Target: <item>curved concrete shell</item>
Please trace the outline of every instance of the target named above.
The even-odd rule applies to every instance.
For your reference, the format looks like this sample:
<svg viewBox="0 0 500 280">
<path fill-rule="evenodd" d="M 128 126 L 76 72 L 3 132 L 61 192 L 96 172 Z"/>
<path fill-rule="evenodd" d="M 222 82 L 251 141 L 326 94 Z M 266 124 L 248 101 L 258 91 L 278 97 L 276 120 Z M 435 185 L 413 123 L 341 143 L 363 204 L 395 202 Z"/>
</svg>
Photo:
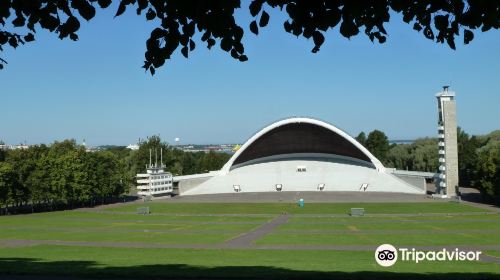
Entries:
<svg viewBox="0 0 500 280">
<path fill-rule="evenodd" d="M 380 161 L 376 158 L 364 147 L 348 134 L 334 126 L 325 122 L 309 118 L 288 118 L 274 123 L 264 128 L 252 136 L 230 159 L 215 176 L 195 187 L 182 193 L 182 195 L 239 192 L 311 191 L 357 191 L 368 192 L 372 191 L 412 193 L 423 193 L 423 190 L 409 184 L 388 173 Z"/>
</svg>

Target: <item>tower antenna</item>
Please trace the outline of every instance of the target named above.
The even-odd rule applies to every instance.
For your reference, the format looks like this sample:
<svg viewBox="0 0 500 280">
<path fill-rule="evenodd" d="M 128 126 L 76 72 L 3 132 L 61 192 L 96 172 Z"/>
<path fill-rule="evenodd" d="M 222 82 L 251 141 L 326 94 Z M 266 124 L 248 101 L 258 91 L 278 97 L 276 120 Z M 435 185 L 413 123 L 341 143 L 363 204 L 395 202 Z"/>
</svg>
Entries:
<svg viewBox="0 0 500 280">
<path fill-rule="evenodd" d="M 161 166 L 159 167 L 163 167 L 162 156 L 162 147 L 161 150 L 161 156 L 160 154 L 161 158 Z"/>
<path fill-rule="evenodd" d="M 155 167 L 157 167 L 157 149 L 155 149 Z"/>
<path fill-rule="evenodd" d="M 149 167 L 151 167 L 151 162 L 152 152 L 150 148 L 149 151 L 149 155 L 150 153 L 149 162 Z"/>
</svg>

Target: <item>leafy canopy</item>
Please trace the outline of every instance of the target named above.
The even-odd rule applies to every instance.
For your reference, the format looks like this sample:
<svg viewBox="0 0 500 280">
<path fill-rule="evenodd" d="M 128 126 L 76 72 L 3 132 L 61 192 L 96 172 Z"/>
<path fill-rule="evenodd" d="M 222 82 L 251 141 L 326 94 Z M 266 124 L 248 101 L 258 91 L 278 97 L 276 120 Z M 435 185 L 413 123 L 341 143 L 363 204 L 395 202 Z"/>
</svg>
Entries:
<svg viewBox="0 0 500 280">
<path fill-rule="evenodd" d="M 436 1 L 384 0 L 353 1 L 331 0 L 315 1 L 301 0 L 252 0 L 249 4 L 250 13 L 254 19 L 249 26 L 251 32 L 258 34 L 260 29 L 269 23 L 271 9 L 276 9 L 288 15 L 283 25 L 285 31 L 298 37 L 312 38 L 314 45 L 311 52 L 318 53 L 325 40 L 325 31 L 339 26 L 340 35 L 349 38 L 363 32 L 372 42 L 385 43 L 387 33 L 383 25 L 388 22 L 392 12 L 402 14 L 404 22 L 412 25 L 414 30 L 421 33 L 428 39 L 441 43 L 446 42 L 450 48 L 455 49 L 455 39 L 463 34 L 463 43 L 467 44 L 474 39 L 473 30 L 479 29 L 483 32 L 500 27 L 500 2 L 484 0 L 440 0 Z M 235 20 L 234 11 L 242 7 L 239 0 L 120 0 L 115 17 L 122 15 L 128 9 L 134 9 L 138 15 L 144 16 L 147 21 L 154 21 L 159 24 L 151 33 L 146 43 L 145 59 L 143 68 L 152 74 L 167 61 L 178 48 L 186 59 L 195 49 L 197 42 L 193 39 L 196 33 L 200 33 L 202 42 L 210 49 L 216 44 L 234 58 L 243 62 L 248 60 L 242 42 L 244 30 Z M 82 19 L 88 21 L 95 17 L 97 8 L 107 9 L 112 4 L 112 0 L 0 0 L 0 52 L 7 44 L 16 49 L 20 44 L 34 41 L 36 30 L 41 28 L 57 34 L 61 40 L 67 38 L 77 42 Z M 7 62 L 0 57 L 0 70 Z M 7 30 L 6 23 L 11 23 L 12 27 Z"/>
</svg>

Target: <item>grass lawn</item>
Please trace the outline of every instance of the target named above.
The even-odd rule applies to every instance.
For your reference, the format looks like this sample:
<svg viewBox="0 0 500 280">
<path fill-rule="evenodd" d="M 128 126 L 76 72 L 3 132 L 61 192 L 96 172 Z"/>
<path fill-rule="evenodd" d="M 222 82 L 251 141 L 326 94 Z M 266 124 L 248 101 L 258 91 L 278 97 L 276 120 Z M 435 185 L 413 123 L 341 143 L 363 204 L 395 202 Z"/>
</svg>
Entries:
<svg viewBox="0 0 500 280">
<path fill-rule="evenodd" d="M 121 278 L 136 277 L 147 279 L 154 278 L 199 278 L 276 279 L 305 279 L 379 279 L 383 278 L 400 279 L 497 279 L 500 275 L 500 268 L 498 264 L 478 262 L 422 262 L 418 264 L 400 261 L 390 268 L 381 268 L 374 262 L 373 252 L 333 251 L 305 251 L 257 250 L 187 249 L 141 249 L 52 246 L 36 246 L 24 248 L 8 248 L 0 250 L 0 274 L 68 275 L 90 277 L 117 277 Z"/>
<path fill-rule="evenodd" d="M 500 258 L 500 251 L 485 251 L 487 252 L 483 252 L 486 254 L 490 256 L 491 256 L 495 257 Z"/>
<path fill-rule="evenodd" d="M 128 242 L 174 244 L 207 244 L 220 243 L 257 227 L 271 219 L 264 217 L 228 217 L 168 216 L 159 216 L 123 214 L 112 214 L 92 213 L 73 211 L 58 212 L 15 216 L 0 217 L 0 239 L 35 240 L 85 241 L 92 242 Z"/>
<path fill-rule="evenodd" d="M 105 211 L 114 212 L 135 212 L 138 206 L 149 206 L 152 213 L 169 213 L 173 214 L 177 213 L 190 214 L 280 214 L 284 212 L 292 214 L 349 214 L 350 208 L 361 207 L 365 208 L 366 214 L 385 214 L 448 213 L 473 212 L 486 212 L 487 210 L 473 207 L 468 205 L 450 202 L 434 202 L 412 203 L 308 203 L 302 208 L 295 204 L 291 203 L 176 203 L 154 202 L 137 204 L 131 204 L 118 207 L 105 209 Z"/>
<path fill-rule="evenodd" d="M 254 240 L 254 245 L 326 246 L 331 245 L 379 245 L 383 243 L 390 243 L 397 246 L 500 245 L 500 215 L 479 213 L 485 210 L 455 203 L 362 203 L 308 204 L 302 209 L 293 204 L 269 203 L 184 203 L 149 203 L 152 212 L 160 215 L 140 215 L 132 213 L 141 203 L 106 209 L 102 212 L 69 211 L 0 217 L 0 275 L 64 275 L 94 278 L 191 278 L 302 279 L 307 278 L 335 279 L 489 279 L 500 278 L 500 265 L 496 263 L 474 262 L 425 262 L 417 264 L 405 262 L 399 262 L 391 268 L 382 268 L 375 263 L 373 251 L 297 250 L 266 250 L 251 246 L 243 249 L 223 248 L 226 241 L 264 225 L 283 212 L 299 214 L 346 214 L 351 207 L 364 207 L 368 214 L 399 213 L 450 213 L 445 216 L 401 216 L 352 217 L 346 216 L 324 217 L 302 215 L 290 216 L 287 222 L 275 228 L 259 239 Z M 44 245 L 21 247 L 2 246 L 2 241 L 19 240 L 45 240 L 99 242 L 106 243 L 103 247 L 81 246 Z M 217 246 L 212 249 L 127 248 L 125 243 L 145 243 L 150 246 L 169 244 L 183 244 L 188 247 L 203 244 Z M 214 216 L 210 214 L 268 214 L 260 216 Z M 494 248 L 484 254 L 500 257 L 500 253 Z M 465 212 L 478 212 L 471 215 L 459 215 Z"/>
<path fill-rule="evenodd" d="M 293 217 L 289 219 L 288 223 L 282 225 L 275 230 L 280 231 L 310 231 L 349 231 L 355 233 L 358 231 L 381 230 L 423 230 L 440 231 L 453 230 L 457 231 L 462 230 L 465 232 L 469 231 L 488 230 L 498 230 L 500 234 L 500 215 L 495 214 L 491 215 L 471 216 L 422 217 L 358 217 L 336 218 L 297 218 Z"/>
<path fill-rule="evenodd" d="M 403 233 L 395 234 L 327 234 L 294 234 L 270 233 L 255 243 L 259 245 L 351 245 L 378 245 L 388 243 L 397 246 L 428 246 L 438 245 L 440 246 L 451 245 L 496 245 L 500 244 L 500 233 L 485 234 L 481 233 L 465 234 L 461 233 L 447 234 L 433 234 L 430 232 L 427 234 L 407 234 Z"/>
</svg>

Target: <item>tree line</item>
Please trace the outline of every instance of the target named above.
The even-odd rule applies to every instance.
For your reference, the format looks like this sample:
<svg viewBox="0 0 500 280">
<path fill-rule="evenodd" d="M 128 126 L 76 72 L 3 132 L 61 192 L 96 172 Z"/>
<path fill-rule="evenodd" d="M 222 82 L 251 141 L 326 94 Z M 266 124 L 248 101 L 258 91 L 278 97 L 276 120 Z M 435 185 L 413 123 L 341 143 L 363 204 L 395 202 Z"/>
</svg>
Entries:
<svg viewBox="0 0 500 280">
<path fill-rule="evenodd" d="M 125 166 L 113 153 L 106 151 L 95 153 L 87 153 L 84 147 L 77 145 L 74 140 L 66 140 L 61 142 L 55 142 L 50 147 L 42 144 L 23 149 L 3 151 L 0 160 L 0 213 L 16 212 L 29 210 L 33 212 L 38 211 L 62 209 L 94 205 L 98 203 L 103 203 L 126 192 L 131 180 L 126 174 Z"/>
<path fill-rule="evenodd" d="M 459 127 L 457 133 L 459 172 L 459 184 L 463 187 L 472 187 L 478 189 L 487 201 L 500 204 L 500 131 L 494 131 L 487 135 L 481 136 L 471 136 Z M 382 131 L 374 130 L 367 135 L 362 131 L 355 139 L 362 144 L 387 167 L 405 170 L 410 170 L 432 172 L 438 172 L 439 165 L 438 158 L 438 138 L 424 138 L 418 139 L 410 144 L 390 144 L 388 138 Z"/>
<path fill-rule="evenodd" d="M 67 140 L 60 142 L 55 142 L 51 145 L 37 145 L 31 146 L 27 149 L 9 150 L 0 150 L 0 214 L 25 212 L 46 211 L 90 206 L 123 200 L 128 193 L 134 188 L 135 174 L 145 172 L 146 165 L 149 161 L 149 150 L 157 151 L 159 163 L 160 150 L 163 150 L 163 161 L 167 170 L 176 175 L 182 175 L 206 172 L 220 169 L 229 158 L 229 154 L 210 152 L 189 153 L 176 149 L 161 141 L 160 137 L 152 136 L 141 142 L 139 150 L 134 151 L 121 147 L 112 147 L 102 151 L 87 152 L 84 146 L 78 144 L 73 140 Z"/>
</svg>

